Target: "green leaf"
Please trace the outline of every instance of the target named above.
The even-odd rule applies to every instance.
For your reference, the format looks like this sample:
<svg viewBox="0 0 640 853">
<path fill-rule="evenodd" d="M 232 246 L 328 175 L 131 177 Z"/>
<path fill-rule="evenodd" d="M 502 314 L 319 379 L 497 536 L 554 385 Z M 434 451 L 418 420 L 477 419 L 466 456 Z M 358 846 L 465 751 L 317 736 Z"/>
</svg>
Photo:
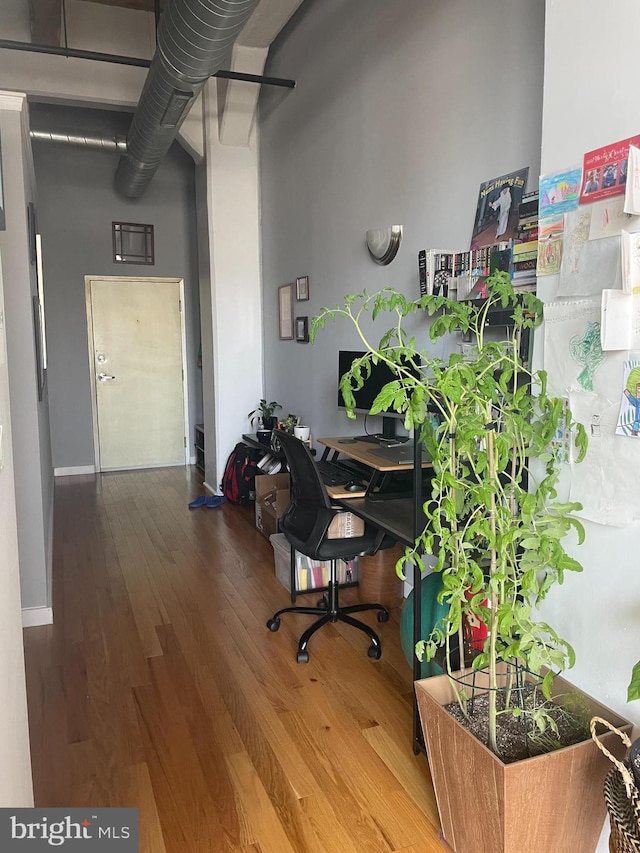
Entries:
<svg viewBox="0 0 640 853">
<path fill-rule="evenodd" d="M 631 681 L 628 686 L 627 695 L 627 701 L 632 701 L 640 698 L 640 661 L 633 666 Z"/>
</svg>

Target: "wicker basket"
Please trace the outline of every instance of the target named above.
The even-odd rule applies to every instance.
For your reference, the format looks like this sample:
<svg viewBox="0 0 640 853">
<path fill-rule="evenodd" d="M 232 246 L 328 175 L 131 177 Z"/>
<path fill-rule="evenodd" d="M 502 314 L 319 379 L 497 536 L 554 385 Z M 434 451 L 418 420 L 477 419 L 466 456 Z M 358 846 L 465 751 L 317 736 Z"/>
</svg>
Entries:
<svg viewBox="0 0 640 853">
<path fill-rule="evenodd" d="M 593 739 L 601 750 L 615 765 L 606 776 L 604 786 L 604 795 L 610 820 L 610 836 L 609 845 L 611 853 L 640 853 L 640 795 L 632 772 L 629 766 L 615 757 L 605 748 L 596 735 L 596 724 L 600 723 L 620 736 L 627 749 L 632 745 L 628 737 L 602 718 L 594 717 L 591 721 L 591 733 Z"/>
</svg>

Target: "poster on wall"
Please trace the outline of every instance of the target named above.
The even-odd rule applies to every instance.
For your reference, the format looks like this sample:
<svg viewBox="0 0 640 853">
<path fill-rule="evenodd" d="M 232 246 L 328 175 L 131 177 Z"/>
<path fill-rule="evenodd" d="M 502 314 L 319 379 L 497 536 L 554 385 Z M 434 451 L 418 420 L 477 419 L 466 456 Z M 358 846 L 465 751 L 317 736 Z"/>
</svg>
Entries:
<svg viewBox="0 0 640 853">
<path fill-rule="evenodd" d="M 580 196 L 580 204 L 588 203 L 601 199 L 623 194 L 625 191 L 627 179 L 629 148 L 632 144 L 636 146 L 640 145 L 640 136 L 634 136 L 584 154 L 583 177 L 582 189 Z"/>
<path fill-rule="evenodd" d="M 521 169 L 481 183 L 471 241 L 471 249 L 487 246 L 513 239 L 519 222 L 519 207 L 527 182 L 529 167 Z"/>
</svg>

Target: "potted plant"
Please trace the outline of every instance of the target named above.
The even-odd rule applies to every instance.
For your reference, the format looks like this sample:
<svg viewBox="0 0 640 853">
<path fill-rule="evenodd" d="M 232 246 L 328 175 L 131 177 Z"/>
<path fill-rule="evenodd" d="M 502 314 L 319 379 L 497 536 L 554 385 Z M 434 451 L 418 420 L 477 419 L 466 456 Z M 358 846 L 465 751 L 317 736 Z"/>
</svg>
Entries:
<svg viewBox="0 0 640 853">
<path fill-rule="evenodd" d="M 301 420 L 300 416 L 293 414 L 289 413 L 287 417 L 281 423 L 281 428 L 285 431 L 293 434 L 295 427 L 299 425 Z"/>
<path fill-rule="evenodd" d="M 282 409 L 281 405 L 274 401 L 268 403 L 265 398 L 261 399 L 257 408 L 248 413 L 247 417 L 250 418 L 250 422 L 252 426 L 256 423 L 261 424 L 262 430 L 270 431 L 275 428 L 277 419 L 274 414 L 276 410 Z"/>
<path fill-rule="evenodd" d="M 398 377 L 383 388 L 372 406 L 371 415 L 392 409 L 404 415 L 406 429 L 415 431 L 433 460 L 432 490 L 424 505 L 427 524 L 398 565 L 400 574 L 408 561 L 422 565 L 424 553 L 435 556 L 444 587 L 440 597 L 449 613 L 418 645 L 417 654 L 430 660 L 443 648 L 446 675 L 416 682 L 416 691 L 445 841 L 458 853 L 594 851 L 605 816 L 601 793 L 607 763 L 588 737 L 588 718 L 612 714 L 586 697 L 576 702 L 574 692 L 554 674 L 573 664 L 574 650 L 536 615 L 536 608 L 567 571 L 581 571 L 580 565 L 566 552 L 561 540 L 573 529 L 581 543 L 584 529 L 574 514 L 581 506 L 558 500 L 556 488 L 561 463 L 552 442 L 560 426 L 572 431 L 579 456 L 586 451 L 586 434 L 561 402 L 548 396 L 544 371 L 532 372 L 522 351 L 529 332 L 542 320 L 542 304 L 532 293 L 515 293 L 507 273 L 497 272 L 488 278 L 486 300 L 461 302 L 431 295 L 412 302 L 394 290 L 348 296 L 344 306 L 324 310 L 313 322 L 311 340 L 326 322 L 342 315 L 353 323 L 367 351 L 340 380 L 347 409 L 353 402 L 353 390 L 364 383 L 372 365 L 384 360 Z M 571 716 L 569 705 L 583 704 L 584 741 L 553 752 L 508 762 L 499 738 L 501 720 L 523 720 L 528 740 L 555 740 L 560 719 Z M 447 360 L 433 357 L 404 331 L 404 319 L 420 310 L 431 316 L 430 340 L 459 331 L 466 340 L 466 355 L 455 352 Z M 374 319 L 388 311 L 394 316 L 394 325 L 374 344 L 367 336 L 363 319 L 370 308 Z M 496 343 L 486 332 L 493 311 L 507 313 L 508 339 Z M 478 740 L 470 731 L 472 713 L 482 705 L 487 707 L 486 725 Z M 464 628 L 473 622 L 486 627 L 486 640 L 469 644 Z M 462 653 L 460 672 L 453 672 L 449 652 L 455 635 Z M 456 721 L 444 706 L 460 706 L 463 723 Z M 627 722 L 614 717 L 618 729 Z"/>
</svg>

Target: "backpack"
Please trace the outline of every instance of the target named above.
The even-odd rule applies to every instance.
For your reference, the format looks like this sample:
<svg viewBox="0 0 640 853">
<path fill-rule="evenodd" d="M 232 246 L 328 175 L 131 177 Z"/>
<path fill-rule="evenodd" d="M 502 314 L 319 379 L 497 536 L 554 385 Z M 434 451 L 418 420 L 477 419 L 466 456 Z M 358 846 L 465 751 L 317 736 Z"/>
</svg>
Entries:
<svg viewBox="0 0 640 853">
<path fill-rule="evenodd" d="M 231 503 L 242 505 L 248 504 L 255 499 L 255 478 L 258 468 L 255 458 L 258 452 L 251 450 L 246 444 L 239 442 L 229 456 L 225 466 L 221 487 L 224 497 Z"/>
</svg>

